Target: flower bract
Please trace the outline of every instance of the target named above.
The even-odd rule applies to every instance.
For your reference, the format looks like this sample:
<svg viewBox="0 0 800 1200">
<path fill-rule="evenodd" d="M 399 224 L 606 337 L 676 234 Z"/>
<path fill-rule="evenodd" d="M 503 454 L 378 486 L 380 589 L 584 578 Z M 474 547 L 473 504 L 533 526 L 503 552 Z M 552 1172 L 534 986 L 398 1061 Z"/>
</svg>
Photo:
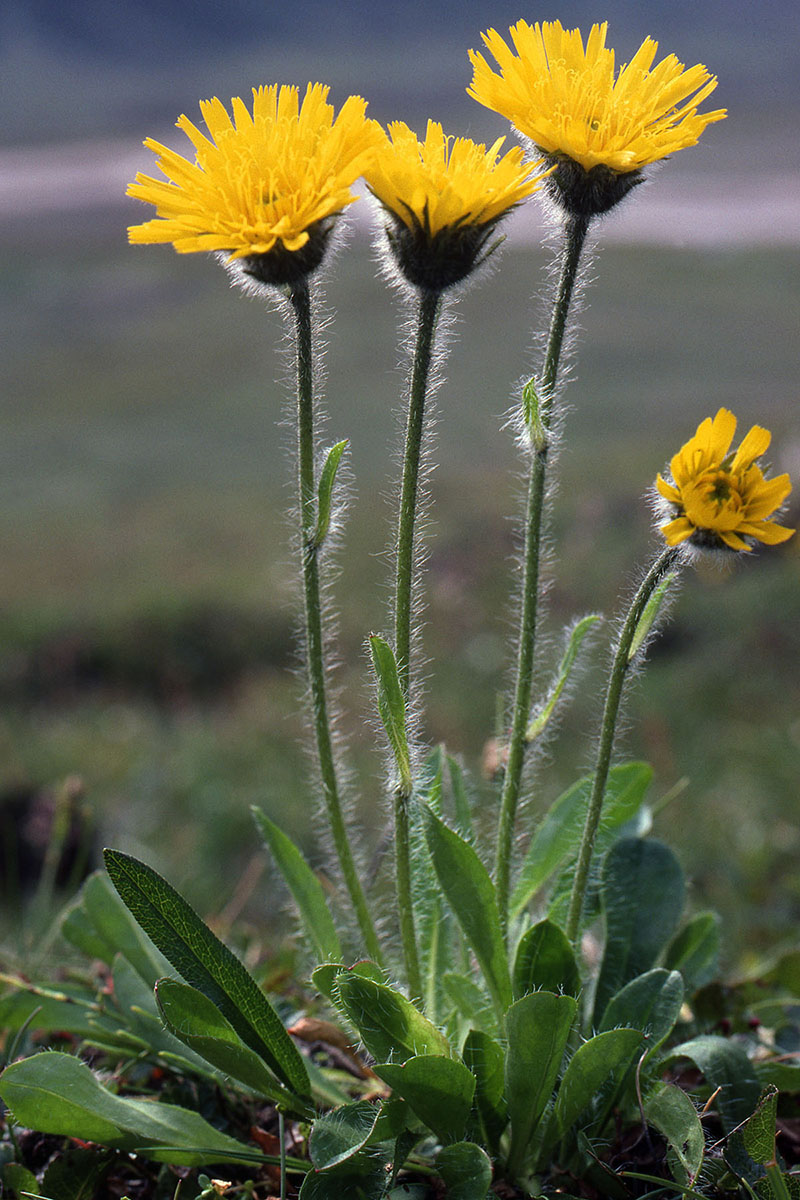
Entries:
<svg viewBox="0 0 800 1200">
<path fill-rule="evenodd" d="M 231 100 L 232 118 L 219 98 L 199 102 L 208 137 L 184 114 L 177 123 L 195 147 L 194 162 L 150 138 L 143 143 L 159 155 L 157 164 L 166 180 L 139 174 L 127 194 L 156 206 L 157 218 L 129 228 L 129 240 L 135 243 L 172 243 L 178 252 L 225 251 L 230 261 L 245 260 L 257 275 L 258 260 L 270 275 L 270 255 L 279 275 L 291 268 L 293 255 L 302 274 L 319 264 L 335 216 L 354 200 L 349 187 L 361 175 L 382 132 L 378 123 L 365 118 L 366 101 L 354 95 L 346 100 L 337 117 L 327 99 L 329 89 L 321 84 L 309 84 L 301 104 L 297 87 L 272 85 L 253 89 L 252 115 L 241 98 Z"/>
<path fill-rule="evenodd" d="M 767 519 L 780 508 L 791 490 L 788 473 L 768 480 L 756 461 L 765 453 L 771 442 L 771 432 L 759 426 L 752 427 L 735 452 L 730 451 L 737 424 L 735 414 L 721 407 L 715 417 L 704 419 L 696 433 L 671 460 L 669 481 L 658 476 L 656 485 L 659 494 L 667 503 L 673 518 L 660 528 L 669 546 L 685 542 L 705 549 L 726 548 L 735 551 L 750 551 L 754 542 L 777 544 L 787 540 L 796 531 Z"/>
<path fill-rule="evenodd" d="M 488 239 L 499 220 L 541 185 L 542 163 L 525 163 L 522 149 L 517 146 L 501 156 L 502 136 L 489 149 L 464 137 L 446 137 L 440 124 L 429 120 L 424 141 L 400 120 L 389 124 L 389 135 L 377 150 L 365 172 L 365 180 L 390 217 L 389 242 L 401 272 L 415 285 L 437 291 L 460 281 L 477 265 Z"/>
<path fill-rule="evenodd" d="M 474 73 L 468 92 L 476 101 L 508 118 L 520 134 L 561 165 L 549 188 L 559 187 L 567 207 L 584 207 L 590 212 L 606 211 L 640 180 L 643 167 L 697 142 L 706 126 L 727 116 L 723 109 L 700 114 L 697 109 L 718 84 L 702 64 L 687 68 L 672 54 L 653 65 L 659 44 L 649 37 L 616 75 L 614 50 L 606 46 L 607 23 L 593 25 L 584 45 L 580 29 L 566 30 L 559 21 L 531 25 L 521 20 L 510 29 L 513 50 L 494 28 L 481 36 L 500 69 L 495 71 L 481 52 L 469 51 Z"/>
</svg>

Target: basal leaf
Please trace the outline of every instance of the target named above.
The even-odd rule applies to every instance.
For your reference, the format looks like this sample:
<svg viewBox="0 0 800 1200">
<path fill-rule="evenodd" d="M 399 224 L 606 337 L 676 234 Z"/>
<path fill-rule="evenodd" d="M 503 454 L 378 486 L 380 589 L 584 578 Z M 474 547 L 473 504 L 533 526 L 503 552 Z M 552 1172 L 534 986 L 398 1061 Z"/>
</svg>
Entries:
<svg viewBox="0 0 800 1200">
<path fill-rule="evenodd" d="M 428 809 L 423 808 L 426 836 L 434 866 L 444 894 L 479 963 L 499 1016 L 508 1008 L 512 998 L 511 985 L 494 886 L 475 850 Z"/>
<path fill-rule="evenodd" d="M 357 1028 L 368 1051 L 379 1061 L 402 1061 L 417 1055 L 436 1055 L 449 1056 L 452 1052 L 447 1039 L 404 995 L 388 986 L 351 971 L 339 973 L 335 982 L 341 1002 L 349 1018 Z"/>
<path fill-rule="evenodd" d="M 316 956 L 327 961 L 342 961 L 341 945 L 325 897 L 321 883 L 290 838 L 255 805 L 251 810 L 258 829 L 284 878 L 296 905 L 307 936 Z"/>
<path fill-rule="evenodd" d="M 703 1035 L 674 1047 L 660 1064 L 661 1068 L 682 1057 L 688 1057 L 702 1072 L 712 1092 L 721 1089 L 714 1103 L 726 1132 L 741 1124 L 752 1114 L 758 1102 L 761 1090 L 754 1068 L 742 1046 L 730 1039 L 714 1035 Z"/>
<path fill-rule="evenodd" d="M 703 1163 L 705 1140 L 704 1133 L 696 1107 L 691 1098 L 680 1088 L 673 1084 L 661 1083 L 643 1104 L 646 1121 L 661 1133 L 668 1145 L 667 1159 L 675 1181 L 687 1187 L 692 1187 Z"/>
<path fill-rule="evenodd" d="M 720 930 L 720 918 L 714 912 L 703 912 L 693 916 L 673 938 L 667 948 L 664 957 L 664 965 L 669 969 L 680 971 L 685 983 L 686 991 L 690 995 L 712 979 L 717 971 L 721 941 Z"/>
<path fill-rule="evenodd" d="M 216 1130 L 197 1113 L 177 1106 L 145 1100 L 134 1100 L 114 1095 L 102 1087 L 89 1068 L 74 1056 L 53 1051 L 46 1051 L 10 1065 L 0 1078 L 0 1095 L 19 1123 L 40 1132 L 95 1142 L 128 1151 L 146 1152 L 145 1147 L 169 1146 L 174 1149 L 170 1161 L 176 1164 L 193 1166 L 211 1162 L 252 1161 L 252 1150 Z"/>
<path fill-rule="evenodd" d="M 609 1002 L 599 1026 L 599 1032 L 619 1027 L 626 1027 L 641 1030 L 646 1036 L 650 1055 L 658 1048 L 672 1031 L 678 1020 L 684 996 L 683 979 L 678 971 L 669 971 L 664 968 L 654 968 L 626 984 Z"/>
<path fill-rule="evenodd" d="M 287 1109 L 302 1114 L 307 1113 L 307 1105 L 285 1089 L 268 1069 L 259 1055 L 246 1045 L 235 1030 L 212 1001 L 194 987 L 169 978 L 157 981 L 156 994 L 159 1009 L 164 1022 L 173 1035 L 208 1063 L 257 1095 L 280 1103 Z"/>
<path fill-rule="evenodd" d="M 108 872 L 123 901 L 144 930 L 186 982 L 201 991 L 217 1006 L 245 1043 L 261 1056 L 290 1091 L 307 1099 L 310 1092 L 308 1074 L 302 1058 L 268 1000 L 239 959 L 212 933 L 178 892 L 153 870 L 137 860 L 116 850 L 106 850 L 104 855 Z"/>
<path fill-rule="evenodd" d="M 506 1092 L 511 1129 L 509 1164 L 512 1176 L 517 1176 L 522 1168 L 531 1138 L 550 1099 L 562 1064 L 567 1043 L 577 1010 L 577 1003 L 573 997 L 542 991 L 525 996 L 511 1005 L 506 1014 L 507 1049 L 505 1070 Z"/>
<path fill-rule="evenodd" d="M 505 1098 L 505 1053 L 499 1042 L 482 1031 L 472 1030 L 467 1034 L 462 1053 L 464 1063 L 475 1077 L 476 1083 L 474 1099 L 480 1124 L 488 1146 L 496 1155 L 500 1139 L 508 1123 L 508 1110 Z"/>
<path fill-rule="evenodd" d="M 555 801 L 535 832 L 527 852 L 511 898 L 511 915 L 516 918 L 562 863 L 577 852 L 582 834 L 594 776 L 587 775 L 573 785 Z M 652 769 L 647 763 L 631 762 L 613 767 L 610 772 L 603 804 L 601 828 L 610 829 L 618 828 L 634 816 L 641 806 L 653 775 Z"/>
<path fill-rule="evenodd" d="M 617 1029 L 599 1034 L 580 1045 L 570 1060 L 561 1082 L 541 1155 L 545 1156 L 552 1145 L 578 1126 L 592 1121 L 596 1097 L 626 1074 L 641 1051 L 642 1037 L 638 1031 L 630 1029 Z"/>
<path fill-rule="evenodd" d="M 464 1064 L 454 1059 L 425 1055 L 411 1058 L 402 1064 L 383 1064 L 375 1067 L 376 1073 L 399 1095 L 406 1100 L 416 1116 L 444 1142 L 457 1141 L 463 1137 L 470 1111 L 475 1090 L 475 1077 Z"/>
<path fill-rule="evenodd" d="M 329 1170 L 339 1166 L 358 1153 L 370 1139 L 381 1111 L 379 1106 L 369 1101 L 359 1101 L 333 1109 L 315 1120 L 310 1134 L 309 1149 L 311 1159 L 317 1171 Z"/>
<path fill-rule="evenodd" d="M 492 1178 L 492 1169 L 491 1162 L 485 1151 L 477 1144 L 470 1142 L 458 1142 L 442 1148 L 436 1159 L 435 1167 L 447 1189 L 447 1200 L 486 1200 Z"/>
<path fill-rule="evenodd" d="M 518 944 L 513 973 L 513 988 L 515 999 L 538 990 L 566 993 L 577 997 L 581 988 L 580 976 L 574 953 L 569 941 L 561 928 L 549 920 L 543 920 L 526 931 Z"/>
<path fill-rule="evenodd" d="M 627 838 L 614 844 L 608 852 L 603 869 L 601 898 L 605 921 L 605 945 L 597 984 L 594 1011 L 596 1025 L 612 996 L 628 982 L 652 967 L 677 927 L 685 905 L 685 878 L 675 855 L 666 845 L 653 839 Z"/>
</svg>

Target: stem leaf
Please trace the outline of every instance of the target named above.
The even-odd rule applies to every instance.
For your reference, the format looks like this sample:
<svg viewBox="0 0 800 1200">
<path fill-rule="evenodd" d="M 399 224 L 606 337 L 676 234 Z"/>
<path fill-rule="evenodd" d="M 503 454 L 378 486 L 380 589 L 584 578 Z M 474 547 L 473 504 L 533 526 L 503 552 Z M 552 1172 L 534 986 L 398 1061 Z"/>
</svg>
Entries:
<svg viewBox="0 0 800 1200">
<path fill-rule="evenodd" d="M 600 614 L 589 614 L 577 622 L 568 634 L 567 645 L 554 679 L 544 703 L 528 726 L 526 733 L 526 739 L 530 744 L 542 734 L 550 720 L 567 683 L 571 672 L 576 662 L 585 638 L 591 630 L 602 618 Z"/>
<path fill-rule="evenodd" d="M 402 788 L 406 795 L 410 795 L 412 788 L 411 764 L 405 724 L 405 699 L 400 683 L 394 653 L 386 641 L 377 635 L 371 635 L 369 641 L 378 687 L 377 703 L 380 717 L 392 749 Z"/>
<path fill-rule="evenodd" d="M 328 533 L 331 517 L 333 489 L 338 468 L 344 451 L 349 442 L 345 439 L 332 446 L 328 453 L 319 478 L 318 485 L 317 523 L 311 539 L 311 544 L 314 549 L 321 547 Z"/>
</svg>

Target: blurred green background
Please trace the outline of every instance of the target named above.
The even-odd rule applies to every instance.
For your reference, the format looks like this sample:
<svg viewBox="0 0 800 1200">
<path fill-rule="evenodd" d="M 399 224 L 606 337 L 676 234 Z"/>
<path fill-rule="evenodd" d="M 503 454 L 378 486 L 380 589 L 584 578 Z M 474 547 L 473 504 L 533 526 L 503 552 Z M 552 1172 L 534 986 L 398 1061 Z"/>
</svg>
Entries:
<svg viewBox="0 0 800 1200">
<path fill-rule="evenodd" d="M 230 10 L 257 23 L 258 38 L 217 26 L 201 5 L 188 43 L 180 4 L 144 40 L 134 35 L 146 6 L 124 5 L 103 23 L 90 5 L 74 5 L 69 22 L 44 2 L 8 16 L 1 64 L 20 86 L 0 156 L 0 539 L 0 793 L 48 789 L 77 774 L 104 841 L 148 859 L 208 913 L 225 909 L 250 864 L 249 920 L 277 929 L 276 882 L 257 872 L 248 805 L 258 803 L 318 857 L 294 637 L 296 606 L 287 508 L 291 501 L 290 363 L 280 316 L 235 293 L 211 259 L 125 245 L 125 225 L 151 213 L 120 195 L 135 169 L 151 169 L 140 138 L 152 133 L 183 149 L 170 123 L 202 95 L 229 95 L 270 79 L 330 79 L 338 103 L 350 90 L 369 92 L 374 117 L 444 115 L 450 129 L 493 140 L 504 124 L 462 97 L 469 78 L 465 50 L 490 23 L 502 28 L 519 15 L 587 22 L 585 4 L 532 15 L 515 6 L 441 5 L 426 38 L 419 5 L 399 6 L 409 21 L 345 3 L 329 40 L 320 37 L 316 4 L 300 4 L 306 24 L 292 25 L 243 2 Z M 733 112 L 599 228 L 580 323 L 552 521 L 543 680 L 557 658 L 562 624 L 594 608 L 612 618 L 655 544 L 646 494 L 658 469 L 720 404 L 774 430 L 773 469 L 798 474 L 800 439 L 797 417 L 800 239 L 785 83 L 791 66 L 778 31 L 780 13 L 730 22 L 723 4 L 662 9 L 610 3 L 611 37 L 628 55 L 648 31 L 685 59 L 729 72 L 714 98 Z M 655 800 L 686 778 L 685 790 L 657 816 L 656 831 L 674 842 L 690 877 L 692 904 L 719 907 L 728 922 L 728 960 L 757 955 L 793 935 L 800 909 L 799 766 L 800 546 L 794 540 L 725 571 L 708 566 L 688 573 L 668 627 L 633 695 L 618 753 L 649 758 L 656 768 Z M 498 262 L 455 307 L 432 441 L 424 645 L 429 661 L 424 736 L 463 757 L 483 813 L 495 803 L 480 762 L 508 676 L 522 467 L 505 419 L 518 381 L 533 365 L 551 258 L 533 204 L 514 222 Z M 382 753 L 377 750 L 364 638 L 387 627 L 388 564 L 403 376 L 402 304 L 378 276 L 365 206 L 324 280 L 326 437 L 349 437 L 352 502 L 343 524 L 333 598 L 341 616 L 341 715 L 367 847 L 383 828 Z M 611 619 L 536 780 L 528 821 L 590 764 Z"/>
</svg>

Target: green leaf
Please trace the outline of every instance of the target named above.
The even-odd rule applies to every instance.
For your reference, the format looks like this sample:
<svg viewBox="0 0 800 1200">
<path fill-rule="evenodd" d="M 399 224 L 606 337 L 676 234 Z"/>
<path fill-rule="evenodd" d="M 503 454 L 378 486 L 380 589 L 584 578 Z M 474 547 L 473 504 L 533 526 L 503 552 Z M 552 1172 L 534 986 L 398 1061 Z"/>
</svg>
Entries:
<svg viewBox="0 0 800 1200">
<path fill-rule="evenodd" d="M 490 1000 L 484 989 L 479 986 L 473 978 L 454 972 L 449 972 L 444 976 L 443 983 L 447 996 L 458 1012 L 466 1021 L 495 1035 L 499 1033 L 499 1025 Z"/>
<path fill-rule="evenodd" d="M 172 1105 L 115 1096 L 102 1087 L 87 1066 L 75 1057 L 54 1051 L 46 1051 L 8 1066 L 0 1079 L 0 1094 L 18 1123 L 44 1133 L 96 1142 L 128 1151 L 137 1151 L 152 1157 L 150 1150 L 165 1146 L 173 1147 L 172 1163 L 191 1166 L 212 1162 L 232 1162 L 252 1159 L 252 1151 L 235 1140 L 219 1132 L 195 1112 Z"/>
<path fill-rule="evenodd" d="M 377 680 L 377 699 L 379 714 L 394 755 L 402 789 L 407 795 L 411 795 L 412 783 L 410 756 L 406 732 L 405 713 L 405 700 L 399 680 L 394 653 L 386 641 L 376 635 L 371 635 L 369 639 L 373 664 Z"/>
<path fill-rule="evenodd" d="M 644 1106 L 645 1119 L 665 1138 L 668 1146 L 667 1160 L 674 1179 L 683 1186 L 692 1187 L 700 1171 L 703 1161 L 705 1141 L 704 1133 L 696 1107 L 689 1096 L 679 1087 L 669 1083 L 659 1085 L 647 1099 Z"/>
<path fill-rule="evenodd" d="M 757 1163 L 764 1166 L 774 1163 L 776 1158 L 775 1146 L 777 1113 L 778 1091 L 777 1087 L 767 1087 L 759 1098 L 758 1105 L 741 1130 L 744 1147 L 748 1155 Z"/>
<path fill-rule="evenodd" d="M 549 437 L 547 421 L 547 397 L 543 401 L 539 396 L 535 378 L 531 377 L 524 386 L 522 393 L 522 409 L 525 426 L 531 439 L 531 443 L 535 452 L 539 453 L 545 450 L 549 444 Z"/>
<path fill-rule="evenodd" d="M 48 1200 L 93 1200 L 102 1193 L 100 1183 L 114 1160 L 113 1152 L 103 1153 L 96 1147 L 85 1148 L 73 1147 L 62 1150 L 50 1163 L 43 1174 L 42 1187 Z"/>
<path fill-rule="evenodd" d="M 650 1055 L 662 1044 L 677 1023 L 684 997 L 683 979 L 678 971 L 668 971 L 664 968 L 654 968 L 629 982 L 609 1001 L 599 1027 L 599 1032 L 619 1027 L 626 1027 L 640 1030 L 646 1035 Z"/>
<path fill-rule="evenodd" d="M 141 926 L 184 979 L 214 1002 L 245 1043 L 264 1059 L 289 1090 L 305 1098 L 310 1094 L 308 1074 L 302 1058 L 268 1000 L 241 962 L 207 927 L 178 892 L 153 870 L 137 860 L 116 850 L 106 850 L 104 856 L 109 874 L 122 899 Z"/>
<path fill-rule="evenodd" d="M 578 997 L 581 987 L 580 977 L 574 953 L 568 939 L 562 929 L 549 920 L 543 920 L 527 930 L 519 942 L 515 959 L 513 974 L 513 990 L 515 999 L 538 990 L 566 993 Z"/>
<path fill-rule="evenodd" d="M 312 972 L 311 980 L 315 987 L 343 1012 L 344 1010 L 341 1005 L 336 982 L 345 969 L 340 962 L 322 964 Z M 371 960 L 364 959 L 347 968 L 349 972 L 360 975 L 377 983 L 385 983 L 385 973 L 378 965 Z"/>
<path fill-rule="evenodd" d="M 444 1142 L 457 1141 L 462 1139 L 470 1113 L 476 1083 L 474 1075 L 464 1064 L 456 1060 L 437 1056 L 421 1055 L 407 1060 L 404 1064 L 384 1064 L 374 1067 L 376 1073 L 399 1095 L 406 1100 L 416 1116 Z"/>
<path fill-rule="evenodd" d="M 37 1196 L 41 1194 L 36 1176 L 24 1166 L 14 1162 L 4 1164 L 0 1170 L 0 1177 L 3 1187 L 3 1196 L 7 1194 L 15 1200 L 21 1200 L 22 1193 L 27 1193 Z"/>
<path fill-rule="evenodd" d="M 117 955 L 112 968 L 113 999 L 128 1029 L 143 1041 L 152 1055 L 169 1056 L 173 1063 L 180 1062 L 180 1070 L 216 1078 L 216 1073 L 210 1070 L 207 1062 L 193 1053 L 164 1027 L 153 992 L 144 982 L 128 961 L 121 955 Z"/>
<path fill-rule="evenodd" d="M 632 661 L 640 651 L 659 615 L 670 587 L 678 575 L 678 572 L 671 572 L 665 576 L 652 592 L 648 600 L 636 626 L 628 653 L 628 662 Z"/>
<path fill-rule="evenodd" d="M 760 1086 L 752 1065 L 744 1049 L 738 1044 L 728 1039 L 713 1035 L 704 1035 L 674 1047 L 659 1065 L 662 1069 L 681 1057 L 690 1058 L 703 1074 L 712 1092 L 721 1089 L 715 1102 L 724 1130 L 728 1132 L 748 1118 L 754 1110 L 759 1100 Z"/>
<path fill-rule="evenodd" d="M 572 855 L 576 854 L 581 839 L 594 778 L 593 774 L 581 778 L 555 801 L 534 834 L 512 894 L 510 910 L 512 917 L 517 917 L 557 869 Z M 652 768 L 646 763 L 632 762 L 615 766 L 610 770 L 603 806 L 601 829 L 616 829 L 633 817 L 641 806 L 653 775 Z"/>
<path fill-rule="evenodd" d="M 416 935 L 423 980 L 423 997 L 425 1010 L 434 1021 L 445 1011 L 446 1001 L 443 979 L 453 965 L 453 943 L 456 932 L 452 916 L 446 909 L 426 841 L 422 813 L 425 805 L 418 803 L 408 805 L 411 881 Z M 441 811 L 442 755 L 438 749 L 429 757 L 425 764 L 421 790 L 417 787 L 416 794 L 421 797 L 430 797 Z"/>
<path fill-rule="evenodd" d="M 630 1029 L 618 1029 L 599 1034 L 579 1046 L 569 1063 L 561 1083 L 548 1132 L 548 1142 L 559 1141 L 591 1110 L 598 1094 L 614 1082 L 623 1078 L 640 1052 L 643 1038 L 638 1031 Z"/>
<path fill-rule="evenodd" d="M 465 838 L 471 838 L 473 831 L 471 806 L 464 779 L 463 771 L 459 762 L 452 757 L 448 755 L 447 762 L 454 809 L 454 821 L 457 831 Z"/>
<path fill-rule="evenodd" d="M 379 1061 L 401 1061 L 417 1055 L 436 1055 L 449 1056 L 452 1052 L 447 1039 L 404 995 L 388 986 L 351 971 L 339 973 L 335 985 L 345 1011 L 358 1030 L 369 1053 Z"/>
<path fill-rule="evenodd" d="M 315 1168 L 319 1171 L 338 1167 L 359 1152 L 370 1139 L 381 1111 L 379 1106 L 369 1101 L 359 1101 L 334 1109 L 318 1118 L 312 1127 L 309 1143 L 309 1153 Z"/>
<path fill-rule="evenodd" d="M 487 1200 L 487 1194 L 492 1181 L 492 1168 L 490 1159 L 481 1147 L 472 1142 L 458 1142 L 442 1148 L 436 1159 L 435 1167 L 447 1190 L 447 1200 Z"/>
<path fill-rule="evenodd" d="M 25 981 L 20 980 L 18 985 L 20 990 L 8 993 L 0 999 L 0 1028 L 14 1033 L 30 1021 L 33 1029 L 48 1032 L 62 1030 L 84 1038 L 91 1038 L 101 1030 L 112 1035 L 119 1029 L 119 1020 L 101 1011 L 97 1003 L 87 1000 L 84 991 L 67 985 L 57 990 L 40 988 L 30 985 L 30 990 L 24 987 Z"/>
<path fill-rule="evenodd" d="M 258 808 L 253 805 L 251 812 L 268 848 L 284 878 L 294 900 L 307 935 L 316 955 L 326 961 L 342 961 L 342 952 L 340 942 L 320 881 L 305 861 L 301 853 L 288 836 Z"/>
<path fill-rule="evenodd" d="M 602 877 L 601 899 L 605 918 L 605 946 L 597 984 L 594 1011 L 596 1025 L 611 998 L 624 984 L 651 968 L 673 933 L 681 917 L 685 903 L 685 878 L 674 853 L 663 843 L 651 839 L 627 838 L 613 844 L 606 857 Z"/>
<path fill-rule="evenodd" d="M 90 917 L 83 903 L 81 895 L 79 893 L 62 914 L 60 920 L 60 931 L 63 938 L 90 959 L 97 959 L 110 966 L 117 949 L 100 934 Z"/>
<path fill-rule="evenodd" d="M 702 912 L 691 918 L 669 943 L 664 956 L 664 964 L 668 969 L 677 970 L 682 974 L 687 991 L 690 995 L 713 978 L 717 970 L 721 941 L 719 916 L 712 912 Z"/>
<path fill-rule="evenodd" d="M 172 979 L 165 978 L 157 982 L 156 993 L 158 1007 L 165 1024 L 173 1035 L 211 1065 L 258 1095 L 279 1103 L 295 1113 L 307 1114 L 307 1105 L 281 1086 L 259 1056 L 245 1043 L 212 1001 L 195 988 Z"/>
<path fill-rule="evenodd" d="M 312 538 L 312 548 L 319 548 L 323 543 L 329 530 L 332 504 L 332 493 L 338 467 L 343 453 L 348 444 L 348 440 L 342 440 L 332 446 L 328 453 L 319 478 L 318 487 L 318 514 L 317 523 Z"/>
<path fill-rule="evenodd" d="M 85 881 L 80 894 L 82 907 L 100 937 L 113 951 L 110 957 L 104 959 L 110 966 L 116 953 L 120 953 L 128 960 L 150 989 L 154 986 L 156 979 L 169 972 L 170 964 L 155 946 L 145 930 L 139 925 L 110 883 L 107 875 L 99 870 Z"/>
<path fill-rule="evenodd" d="M 542 734 L 550 720 L 567 683 L 580 651 L 582 643 L 592 627 L 602 620 L 601 614 L 590 614 L 575 623 L 567 633 L 567 645 L 554 680 L 543 704 L 530 723 L 526 732 L 526 739 L 530 744 Z"/>
<path fill-rule="evenodd" d="M 513 1178 L 519 1174 L 533 1133 L 550 1099 L 560 1070 L 571 1028 L 577 1012 L 577 1003 L 573 997 L 541 991 L 526 996 L 512 1004 L 506 1014 L 507 1049 L 505 1070 L 506 1092 L 511 1129 L 511 1145 L 509 1153 L 509 1169 Z"/>
<path fill-rule="evenodd" d="M 462 1054 L 464 1063 L 476 1078 L 474 1101 L 487 1144 L 493 1153 L 497 1154 L 500 1138 L 508 1123 L 508 1112 L 505 1097 L 505 1055 L 502 1046 L 493 1038 L 480 1030 L 470 1030 L 465 1041 Z"/>
<path fill-rule="evenodd" d="M 433 748 L 426 757 L 419 775 L 415 788 L 417 796 L 435 812 L 438 816 L 442 816 L 444 754 L 442 745 Z"/>
<path fill-rule="evenodd" d="M 348 1160 L 346 1167 L 330 1172 L 308 1172 L 299 1193 L 298 1200 L 364 1200 L 383 1200 L 386 1196 L 386 1164 L 382 1161 L 375 1161 L 367 1151 Z M 415 1196 L 408 1200 L 416 1200 Z"/>
<path fill-rule="evenodd" d="M 428 846 L 441 887 L 479 963 L 499 1016 L 505 1012 L 512 1000 L 511 985 L 494 886 L 475 850 L 456 833 L 451 830 L 428 809 L 423 809 Z"/>
</svg>

